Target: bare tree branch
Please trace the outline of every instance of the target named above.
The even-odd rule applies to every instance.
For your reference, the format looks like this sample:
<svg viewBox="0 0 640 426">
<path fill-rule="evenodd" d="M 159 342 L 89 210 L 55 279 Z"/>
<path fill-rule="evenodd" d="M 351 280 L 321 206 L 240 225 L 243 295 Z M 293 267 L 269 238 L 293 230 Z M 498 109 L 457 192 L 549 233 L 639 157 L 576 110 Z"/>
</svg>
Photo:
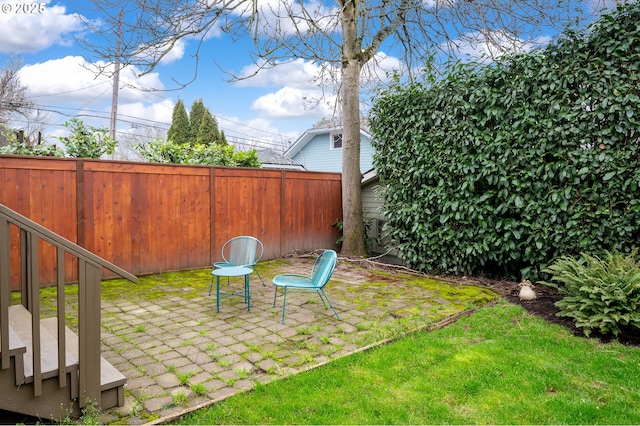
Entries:
<svg viewBox="0 0 640 426">
<path fill-rule="evenodd" d="M 0 124 L 7 124 L 14 115 L 18 114 L 27 117 L 33 105 L 33 103 L 27 94 L 27 87 L 21 84 L 18 72 L 22 64 L 21 60 L 11 54 L 8 60 L 4 67 L 0 68 Z"/>
</svg>

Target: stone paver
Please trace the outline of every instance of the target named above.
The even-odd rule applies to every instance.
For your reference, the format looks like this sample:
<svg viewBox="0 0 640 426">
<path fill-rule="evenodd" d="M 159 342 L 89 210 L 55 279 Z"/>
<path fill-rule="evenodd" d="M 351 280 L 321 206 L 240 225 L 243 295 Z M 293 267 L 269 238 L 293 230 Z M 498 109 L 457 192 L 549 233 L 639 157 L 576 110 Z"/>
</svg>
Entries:
<svg viewBox="0 0 640 426">
<path fill-rule="evenodd" d="M 199 297 L 181 298 L 179 291 L 171 291 L 169 296 L 148 301 L 140 293 L 140 300 L 111 300 L 103 302 L 103 356 L 128 377 L 125 389 L 125 406 L 106 410 L 101 421 L 124 424 L 167 423 L 195 406 L 202 406 L 253 388 L 258 383 L 266 383 L 349 354 L 376 343 L 375 330 L 384 327 L 384 336 L 399 336 L 405 330 L 433 325 L 435 308 L 448 309 L 438 320 L 463 309 L 469 302 L 460 303 L 406 282 L 410 276 L 405 270 L 393 280 L 394 273 L 386 271 L 383 278 L 393 289 L 380 285 L 374 271 L 340 261 L 325 291 L 343 320 L 339 321 L 314 292 L 292 292 L 287 298 L 285 324 L 281 323 L 282 307 L 282 293 L 273 308 L 273 287 L 269 284 L 272 277 L 263 275 L 267 286 L 262 286 L 256 276 L 251 277 L 251 312 L 240 296 L 221 300 L 220 313 L 216 313 L 215 294 L 208 296 L 208 285 Z M 278 273 L 307 273 L 313 262 L 312 258 L 295 258 Z M 204 386 L 206 393 L 192 391 L 194 386 Z"/>
</svg>

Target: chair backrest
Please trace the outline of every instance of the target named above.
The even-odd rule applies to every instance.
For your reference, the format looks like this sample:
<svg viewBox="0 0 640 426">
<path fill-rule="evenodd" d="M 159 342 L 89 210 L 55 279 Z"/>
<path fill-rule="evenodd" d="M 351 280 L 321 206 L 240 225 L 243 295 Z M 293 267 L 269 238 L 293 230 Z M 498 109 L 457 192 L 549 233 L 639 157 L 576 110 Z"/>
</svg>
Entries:
<svg viewBox="0 0 640 426">
<path fill-rule="evenodd" d="M 222 252 L 222 256 L 225 262 L 235 266 L 252 266 L 259 262 L 263 255 L 264 251 L 264 246 L 259 240 L 254 237 L 248 236 L 238 236 L 229 240 L 223 245 Z"/>
<path fill-rule="evenodd" d="M 321 288 L 325 286 L 331 278 L 337 262 L 337 253 L 333 250 L 325 250 L 315 261 L 312 269 L 312 273 L 311 277 L 314 287 Z"/>
</svg>

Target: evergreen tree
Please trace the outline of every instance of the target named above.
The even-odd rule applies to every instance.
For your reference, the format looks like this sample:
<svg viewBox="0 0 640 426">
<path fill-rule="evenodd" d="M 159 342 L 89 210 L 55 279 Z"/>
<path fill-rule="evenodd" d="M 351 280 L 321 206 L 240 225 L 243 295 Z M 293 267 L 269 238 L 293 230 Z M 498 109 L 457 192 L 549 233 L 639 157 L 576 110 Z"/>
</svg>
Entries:
<svg viewBox="0 0 640 426">
<path fill-rule="evenodd" d="M 172 123 L 167 135 L 167 140 L 171 141 L 175 144 L 180 145 L 188 143 L 190 134 L 189 119 L 184 104 L 182 100 L 178 100 L 173 110 L 172 117 Z"/>
<path fill-rule="evenodd" d="M 222 145 L 227 145 L 228 143 L 223 129 L 222 131 L 221 129 L 220 133 L 220 137 L 218 143 Z"/>
<path fill-rule="evenodd" d="M 205 108 L 202 118 L 196 141 L 198 144 L 209 145 L 213 144 L 218 143 L 219 139 L 219 134 L 217 122 L 209 110 Z"/>
<path fill-rule="evenodd" d="M 203 118 L 207 109 L 204 105 L 202 99 L 197 99 L 199 100 L 194 101 L 191 107 L 189 118 L 190 124 L 190 133 L 189 142 L 192 144 L 196 143 L 201 126 Z"/>
</svg>

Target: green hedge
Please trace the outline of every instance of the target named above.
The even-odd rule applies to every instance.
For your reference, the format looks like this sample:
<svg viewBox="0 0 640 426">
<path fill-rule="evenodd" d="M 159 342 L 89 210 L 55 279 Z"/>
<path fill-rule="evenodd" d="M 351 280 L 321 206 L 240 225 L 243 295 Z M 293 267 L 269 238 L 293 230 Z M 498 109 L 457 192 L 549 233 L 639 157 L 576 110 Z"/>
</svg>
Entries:
<svg viewBox="0 0 640 426">
<path fill-rule="evenodd" d="M 407 85 L 396 84 L 376 96 L 369 116 L 376 154 L 374 162 L 381 180 L 386 184 L 385 205 L 388 235 L 398 242 L 403 259 L 420 270 L 442 273 L 499 275 L 514 278 L 536 279 L 542 269 L 558 256 L 610 251 L 628 252 L 639 245 L 640 201 L 639 133 L 640 123 L 640 4 L 622 5 L 584 31 L 566 31 L 545 48 L 499 60 L 490 66 L 453 65 L 446 79 Z"/>
</svg>

